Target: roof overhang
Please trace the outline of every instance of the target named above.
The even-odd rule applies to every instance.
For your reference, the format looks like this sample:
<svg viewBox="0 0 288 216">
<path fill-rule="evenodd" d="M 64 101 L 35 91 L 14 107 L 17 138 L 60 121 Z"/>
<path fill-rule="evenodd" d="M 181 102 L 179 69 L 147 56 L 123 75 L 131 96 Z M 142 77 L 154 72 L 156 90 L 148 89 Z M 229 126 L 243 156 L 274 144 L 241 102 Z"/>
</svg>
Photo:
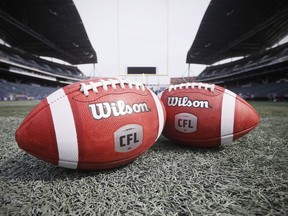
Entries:
<svg viewBox="0 0 288 216">
<path fill-rule="evenodd" d="M 2 0 L 0 3 L 0 38 L 7 43 L 12 46 L 38 56 L 42 56 L 58 58 L 71 64 L 78 64 L 97 63 L 97 56 L 90 42 L 79 14 L 72 0 L 27 0 L 23 1 L 15 0 Z"/>
<path fill-rule="evenodd" d="M 186 62 L 189 63 L 204 64 L 209 65 L 221 60 L 233 57 L 244 56 L 260 51 L 272 46 L 288 35 L 288 0 L 268 0 L 264 1 L 254 0 L 212 0 L 207 9 L 202 20 L 194 41 L 189 51 L 188 52 Z"/>
</svg>

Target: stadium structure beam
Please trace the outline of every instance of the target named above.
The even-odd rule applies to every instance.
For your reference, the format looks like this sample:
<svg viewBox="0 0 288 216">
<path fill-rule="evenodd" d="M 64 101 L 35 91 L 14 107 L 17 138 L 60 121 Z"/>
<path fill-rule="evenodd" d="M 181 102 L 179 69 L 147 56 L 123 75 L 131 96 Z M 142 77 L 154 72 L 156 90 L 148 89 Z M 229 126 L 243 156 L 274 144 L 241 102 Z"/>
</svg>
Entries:
<svg viewBox="0 0 288 216">
<path fill-rule="evenodd" d="M 205 58 L 209 61 L 211 59 L 216 58 L 214 57 L 220 55 L 223 53 L 234 47 L 247 39 L 251 37 L 262 30 L 273 24 L 278 22 L 280 20 L 284 19 L 288 19 L 288 10 L 287 8 L 283 8 L 281 12 L 271 17 L 266 21 L 252 29 L 242 36 L 240 36 L 237 40 L 233 41 L 226 46 L 219 50 L 215 52 L 211 55 Z"/>
<path fill-rule="evenodd" d="M 45 44 L 53 49 L 66 56 L 72 59 L 78 60 L 73 56 L 73 55 L 59 47 L 49 40 L 43 36 L 37 33 L 30 28 L 26 26 L 12 17 L 8 14 L 2 10 L 0 8 L 0 18 L 5 21 L 11 24 L 21 30 Z"/>
</svg>

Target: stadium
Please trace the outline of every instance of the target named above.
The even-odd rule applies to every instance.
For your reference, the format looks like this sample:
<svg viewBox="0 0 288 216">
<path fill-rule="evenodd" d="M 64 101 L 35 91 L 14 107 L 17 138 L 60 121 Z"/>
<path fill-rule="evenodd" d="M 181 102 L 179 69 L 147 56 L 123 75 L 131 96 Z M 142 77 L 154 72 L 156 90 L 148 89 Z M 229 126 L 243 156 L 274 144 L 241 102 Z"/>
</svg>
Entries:
<svg viewBox="0 0 288 216">
<path fill-rule="evenodd" d="M 0 112 L 1 125 L 0 188 L 0 215 L 176 215 L 180 216 L 197 215 L 288 215 L 288 146 L 288 75 L 288 2 L 284 0 L 265 1 L 247 0 L 210 0 L 196 34 L 186 51 L 186 59 L 182 60 L 187 66 L 187 71 L 181 71 L 175 76 L 169 75 L 169 55 L 165 64 L 157 65 L 125 64 L 119 60 L 115 76 L 133 78 L 143 81 L 145 85 L 158 92 L 169 85 L 187 82 L 199 82 L 219 85 L 234 92 L 249 102 L 260 114 L 261 122 L 259 126 L 249 133 L 229 144 L 211 149 L 192 148 L 175 145 L 163 136 L 146 152 L 131 163 L 116 169 L 99 171 L 71 170 L 52 165 L 25 153 L 17 145 L 15 138 L 15 131 L 27 115 L 39 102 L 58 89 L 73 83 L 92 78 L 80 69 L 80 65 L 90 64 L 95 68 L 98 63 L 98 56 L 89 38 L 75 3 L 71 0 L 29 0 L 23 1 L 3 0 L 0 4 Z M 204 70 L 197 76 L 193 75 L 194 64 L 205 65 Z M 169 50 L 168 39 L 163 45 L 165 52 Z M 107 76 L 104 71 L 96 75 L 100 77 Z M 165 5 L 174 1 L 160 1 Z M 171 29 L 165 27 L 167 35 Z"/>
</svg>

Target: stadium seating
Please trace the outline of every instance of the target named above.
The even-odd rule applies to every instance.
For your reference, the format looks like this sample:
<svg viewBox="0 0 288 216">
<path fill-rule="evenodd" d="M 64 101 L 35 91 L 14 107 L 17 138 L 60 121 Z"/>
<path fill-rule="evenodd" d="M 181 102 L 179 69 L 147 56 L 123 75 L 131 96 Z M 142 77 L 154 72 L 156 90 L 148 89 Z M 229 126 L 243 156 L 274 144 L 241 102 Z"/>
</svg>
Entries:
<svg viewBox="0 0 288 216">
<path fill-rule="evenodd" d="M 288 60 L 288 43 L 287 43 L 280 46 L 261 52 L 255 54 L 239 60 L 219 65 L 216 65 L 208 67 L 197 77 L 197 81 L 214 80 L 223 78 L 223 80 L 228 76 L 232 76 L 242 74 L 250 73 L 251 71 L 255 72 L 257 70 L 263 70 L 267 67 L 287 62 Z"/>
<path fill-rule="evenodd" d="M 56 87 L 46 87 L 38 85 L 33 84 L 27 85 L 29 84 L 16 83 L 8 82 L 2 79 L 0 81 L 0 100 L 41 100 L 46 97 L 57 89 Z"/>
<path fill-rule="evenodd" d="M 11 48 L 4 45 L 0 45 L 0 100 L 40 100 L 47 96 L 61 86 L 87 78 L 77 67 L 60 64 L 48 61 L 22 51 Z"/>
<path fill-rule="evenodd" d="M 0 59 L 10 62 L 8 63 L 13 65 L 17 64 L 18 67 L 25 67 L 25 69 L 29 68 L 32 71 L 36 69 L 39 72 L 44 71 L 42 72 L 47 72 L 56 75 L 60 75 L 65 77 L 69 77 L 82 79 L 85 77 L 84 75 L 77 67 L 66 65 L 56 63 L 45 60 L 29 54 L 20 52 L 20 51 L 13 49 L 3 45 L 0 45 Z"/>
<path fill-rule="evenodd" d="M 229 88 L 232 91 L 236 93 L 246 99 L 251 100 L 257 99 L 257 100 L 261 99 L 262 100 L 276 100 L 274 99 L 281 100 L 288 99 L 288 80 L 281 82 L 276 82 L 263 84 L 259 84 L 248 86 L 235 87 Z"/>
<path fill-rule="evenodd" d="M 288 43 L 264 51 L 260 51 L 257 53 L 241 59 L 224 64 L 207 67 L 196 79 L 196 81 L 213 83 L 224 86 L 241 95 L 246 99 L 254 99 L 265 100 L 269 99 L 274 100 L 275 98 L 288 100 L 288 83 L 287 79 L 288 63 Z"/>
</svg>

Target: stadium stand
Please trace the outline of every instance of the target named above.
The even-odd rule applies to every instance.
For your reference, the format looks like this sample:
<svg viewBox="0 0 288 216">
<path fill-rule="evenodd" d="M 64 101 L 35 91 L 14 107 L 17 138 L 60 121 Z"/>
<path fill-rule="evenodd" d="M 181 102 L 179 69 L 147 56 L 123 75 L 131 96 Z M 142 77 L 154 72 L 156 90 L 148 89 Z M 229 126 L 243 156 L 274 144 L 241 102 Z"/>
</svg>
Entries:
<svg viewBox="0 0 288 216">
<path fill-rule="evenodd" d="M 97 63 L 97 56 L 90 42 L 79 14 L 72 0 L 43 0 L 39 1 L 35 0 L 28 0 L 24 2 L 15 0 L 2 0 L 0 4 L 0 42 L 4 45 L 0 45 L 0 100 L 27 100 L 40 99 L 46 96 L 60 87 L 87 78 L 78 68 L 72 65 L 92 63 Z M 62 64 L 46 60 L 39 56 L 60 59 L 67 63 Z"/>
<path fill-rule="evenodd" d="M 245 99 L 278 100 L 288 99 L 288 43 L 287 43 L 265 51 L 259 52 L 242 59 L 224 64 L 207 67 L 196 79 L 195 81 L 215 83 L 226 87 L 243 96 Z"/>
<path fill-rule="evenodd" d="M 44 56 L 57 58 L 74 65 L 78 64 L 97 63 L 97 56 L 90 42 L 80 16 L 74 3 L 72 0 L 40 0 L 27 0 L 23 1 L 13 0 L 0 0 L 0 36 L 2 40 L 12 46 L 38 56 Z"/>
<path fill-rule="evenodd" d="M 288 98 L 288 80 L 284 81 L 282 81 L 270 83 L 262 84 L 256 84 L 249 86 L 245 86 L 245 85 L 238 87 L 231 87 L 230 90 L 236 93 L 245 99 L 250 100 L 272 100 L 270 101 L 287 100 Z"/>
<path fill-rule="evenodd" d="M 192 63 L 210 65 L 222 60 L 234 57 L 246 56 L 273 46 L 288 34 L 288 0 L 268 0 L 264 1 L 252 0 L 243 0 L 239 1 L 231 0 L 211 0 L 211 1 L 203 17 L 197 33 L 192 45 L 187 54 L 186 63 Z"/>
<path fill-rule="evenodd" d="M 284 76 L 288 68 L 288 43 L 284 44 L 276 47 L 265 51 L 259 52 L 242 59 L 219 65 L 210 66 L 205 69 L 197 78 L 198 81 L 212 81 L 218 83 L 225 82 L 229 82 L 229 80 L 233 80 L 233 78 L 237 80 L 242 77 L 247 78 L 247 76 L 254 76 L 256 77 L 260 75 L 263 77 L 263 73 L 273 73 L 274 76 L 276 71 L 280 71 L 280 73 L 284 73 Z M 276 69 L 280 64 L 281 70 Z M 271 67 L 273 67 L 273 71 L 270 71 Z"/>
<path fill-rule="evenodd" d="M 76 67 L 73 66 L 60 64 L 45 60 L 25 52 L 17 50 L 13 48 L 2 45 L 0 45 L 0 77 L 1 81 L 0 92 L 0 100 L 38 100 L 43 98 L 54 91 L 61 86 L 86 78 L 84 74 Z"/>
<path fill-rule="evenodd" d="M 28 53 L 22 52 L 12 48 L 0 44 L 0 62 L 5 69 L 5 65 L 11 67 L 11 72 L 13 72 L 12 68 L 18 68 L 18 71 L 30 71 L 32 75 L 32 73 L 41 75 L 45 76 L 69 78 L 76 81 L 76 80 L 83 79 L 85 76 L 77 67 L 66 65 L 56 63 L 39 58 L 32 55 Z"/>
<path fill-rule="evenodd" d="M 288 43 L 278 45 L 279 41 L 288 35 L 288 1 L 282 0 L 260 2 L 256 0 L 243 0 L 235 5 L 235 1 L 226 0 L 212 0 L 209 5 L 202 20 L 194 41 L 187 54 L 186 63 L 193 63 L 210 65 L 196 78 L 196 81 L 203 82 L 214 83 L 232 90 L 247 99 L 258 100 L 288 100 Z M 240 57 L 241 59 L 222 64 L 216 62 L 234 57 Z"/>
<path fill-rule="evenodd" d="M 16 83 L 8 82 L 4 79 L 0 79 L 0 100 L 5 100 L 3 101 L 10 100 L 41 100 L 46 97 L 57 89 L 56 87 L 45 87 L 40 85 L 34 84 L 30 84 Z"/>
</svg>

